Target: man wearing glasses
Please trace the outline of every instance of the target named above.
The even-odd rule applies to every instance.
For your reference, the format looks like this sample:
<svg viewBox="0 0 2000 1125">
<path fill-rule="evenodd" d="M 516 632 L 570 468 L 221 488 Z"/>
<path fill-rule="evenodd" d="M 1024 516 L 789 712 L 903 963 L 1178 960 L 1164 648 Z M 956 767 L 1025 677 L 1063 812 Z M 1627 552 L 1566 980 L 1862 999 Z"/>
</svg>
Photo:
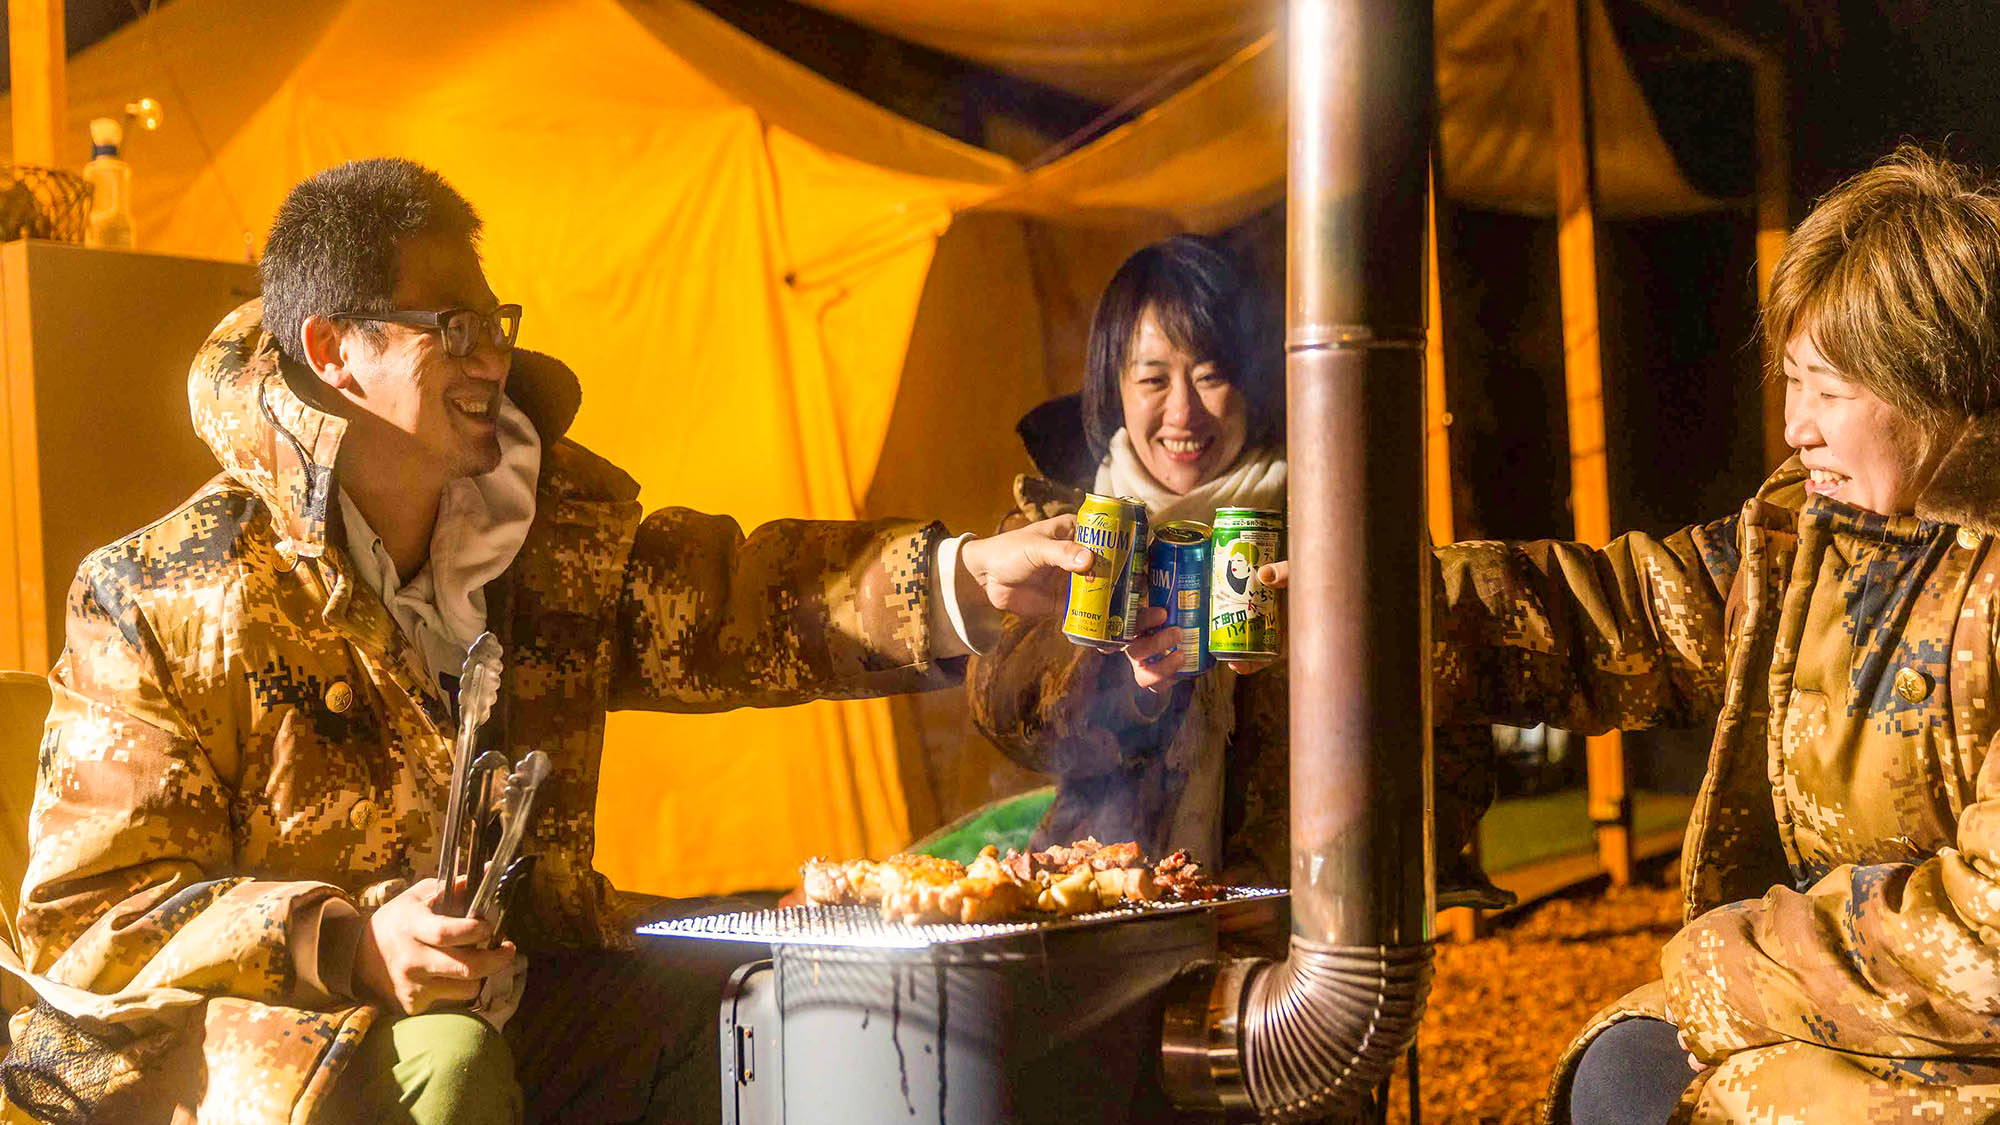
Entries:
<svg viewBox="0 0 2000 1125">
<path fill-rule="evenodd" d="M 711 710 L 942 687 L 1004 610 L 1044 614 L 1060 606 L 1068 571 L 1089 565 L 1063 521 L 985 539 L 948 539 L 936 524 L 779 522 L 744 536 L 732 520 L 670 508 L 641 517 L 635 481 L 563 436 L 581 400 L 576 379 L 554 359 L 513 349 L 523 310 L 491 292 L 479 263 L 477 215 L 439 176 L 405 160 L 369 160 L 330 169 L 297 186 L 278 212 L 262 264 L 264 297 L 231 314 L 201 350 L 189 379 L 193 418 L 223 472 L 179 510 L 87 558 L 73 588 L 40 770 L 20 922 L 29 969 L 64 986 L 15 1021 L 15 1051 L 1 1071 L 10 1099 L 60 1119 L 166 1120 L 177 1107 L 211 1121 L 491 1121 L 529 1116 L 599 1121 L 717 1119 L 716 968 L 627 951 L 635 907 L 592 870 L 593 814 L 606 709 Z M 507 665 L 487 733 L 513 759 L 540 749 L 554 765 L 529 835 L 537 867 L 506 922 L 535 967 L 487 923 L 436 912 L 438 843 L 452 759 L 454 679 L 472 639 L 490 629 L 504 644 Z"/>
</svg>

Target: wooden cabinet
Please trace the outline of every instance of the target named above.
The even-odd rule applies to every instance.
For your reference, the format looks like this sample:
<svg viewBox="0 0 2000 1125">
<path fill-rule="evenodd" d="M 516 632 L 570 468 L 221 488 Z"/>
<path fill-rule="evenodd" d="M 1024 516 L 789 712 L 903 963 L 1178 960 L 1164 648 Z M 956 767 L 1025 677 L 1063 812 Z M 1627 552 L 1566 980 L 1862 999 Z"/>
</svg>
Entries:
<svg viewBox="0 0 2000 1125">
<path fill-rule="evenodd" d="M 62 646 L 64 599 L 83 555 L 168 513 L 219 470 L 214 458 L 192 430 L 186 389 L 188 368 L 197 348 L 227 312 L 259 291 L 255 266 L 29 240 L 0 245 L 0 505 L 0 667 L 45 672 Z"/>
</svg>

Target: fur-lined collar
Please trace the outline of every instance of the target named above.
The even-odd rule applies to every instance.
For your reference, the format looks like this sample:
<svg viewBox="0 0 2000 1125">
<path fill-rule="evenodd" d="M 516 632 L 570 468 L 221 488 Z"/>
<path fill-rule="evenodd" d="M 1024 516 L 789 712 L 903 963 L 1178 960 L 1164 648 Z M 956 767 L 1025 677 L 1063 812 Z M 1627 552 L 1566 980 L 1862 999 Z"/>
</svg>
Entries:
<svg viewBox="0 0 2000 1125">
<path fill-rule="evenodd" d="M 1986 535 L 2000 535 L 2000 416 L 1988 415 L 1973 419 L 1945 456 L 1928 487 L 1917 501 L 1916 514 L 1922 518 L 1961 526 Z"/>
</svg>

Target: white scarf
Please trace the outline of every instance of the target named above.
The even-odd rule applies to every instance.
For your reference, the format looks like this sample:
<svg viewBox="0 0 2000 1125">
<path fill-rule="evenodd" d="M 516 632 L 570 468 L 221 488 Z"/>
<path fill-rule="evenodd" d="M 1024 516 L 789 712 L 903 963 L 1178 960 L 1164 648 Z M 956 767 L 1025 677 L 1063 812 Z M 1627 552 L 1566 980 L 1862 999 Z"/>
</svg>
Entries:
<svg viewBox="0 0 2000 1125">
<path fill-rule="evenodd" d="M 497 422 L 503 459 L 495 469 L 481 475 L 452 481 L 443 493 L 430 556 L 438 612 L 459 645 L 459 656 L 487 627 L 483 592 L 485 585 L 501 576 L 512 564 L 523 545 L 533 521 L 542 450 L 541 438 L 526 414 L 503 396 Z"/>
<path fill-rule="evenodd" d="M 358 579 L 376 593 L 432 673 L 457 673 L 470 643 L 488 626 L 484 586 L 505 572 L 521 549 L 533 520 L 542 449 L 541 439 L 524 412 L 503 396 L 497 420 L 502 457 L 497 468 L 480 476 L 452 480 L 443 492 L 426 565 L 404 582 L 380 539 L 343 490 L 340 494 L 348 553 Z"/>
<path fill-rule="evenodd" d="M 1182 494 L 1175 494 L 1156 481 L 1141 462 L 1127 430 L 1121 427 L 1112 437 L 1108 454 L 1099 467 L 1091 491 L 1099 495 L 1135 497 L 1145 502 L 1150 520 L 1155 525 L 1184 518 L 1211 524 L 1218 507 L 1245 507 L 1284 510 L 1288 469 L 1281 449 L 1266 447 L 1246 450 L 1229 470 Z"/>
</svg>

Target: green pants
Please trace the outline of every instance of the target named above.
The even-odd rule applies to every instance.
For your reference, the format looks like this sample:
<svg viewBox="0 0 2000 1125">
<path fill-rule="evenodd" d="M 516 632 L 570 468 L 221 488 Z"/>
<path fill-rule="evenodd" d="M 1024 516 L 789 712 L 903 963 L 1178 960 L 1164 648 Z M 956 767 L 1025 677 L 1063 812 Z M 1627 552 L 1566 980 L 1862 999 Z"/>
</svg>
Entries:
<svg viewBox="0 0 2000 1125">
<path fill-rule="evenodd" d="M 419 1125 L 461 1125 L 474 1122 L 508 1125 L 522 1121 L 523 1101 L 510 1052 L 502 1037 L 480 1018 L 461 1012 L 445 1012 L 378 1021 L 363 1039 L 357 1056 L 348 1064 L 330 1096 L 321 1120 Z"/>
<path fill-rule="evenodd" d="M 623 1123 L 713 1125 L 721 1111 L 718 1005 L 724 985 L 735 965 L 769 956 L 768 947 L 719 942 L 642 939 L 632 951 L 534 954 L 520 1008 L 508 1023 L 504 1038 L 471 1015 L 452 1012 L 377 1021 L 343 1071 L 315 1123 L 375 1122 L 465 1125 L 516 1122 L 603 1125 Z M 714 900 L 651 900 L 642 918 L 676 917 L 761 904 Z"/>
</svg>

